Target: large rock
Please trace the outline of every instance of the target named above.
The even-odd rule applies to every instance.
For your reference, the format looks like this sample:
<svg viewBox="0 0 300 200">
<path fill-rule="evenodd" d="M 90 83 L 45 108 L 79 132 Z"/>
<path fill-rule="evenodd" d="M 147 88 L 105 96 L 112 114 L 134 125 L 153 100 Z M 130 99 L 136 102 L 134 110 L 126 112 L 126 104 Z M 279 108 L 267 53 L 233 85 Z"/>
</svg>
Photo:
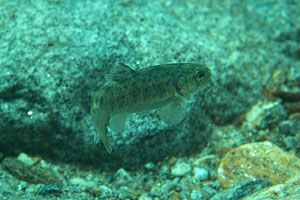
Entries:
<svg viewBox="0 0 300 200">
<path fill-rule="evenodd" d="M 204 147 L 211 133 L 210 119 L 220 124 L 230 123 L 234 120 L 256 101 L 261 92 L 262 86 L 268 81 L 270 72 L 275 68 L 283 69 L 290 65 L 289 57 L 293 57 L 297 41 L 283 36 L 296 33 L 296 27 L 290 31 L 290 24 L 297 24 L 299 17 L 295 12 L 298 2 L 289 5 L 279 2 L 271 6 L 271 2 L 259 3 L 250 1 L 232 2 L 228 0 L 212 2 L 208 0 L 202 1 L 107 1 L 103 0 L 75 2 L 71 0 L 57 1 L 0 1 L 0 81 L 0 150 L 4 155 L 28 152 L 66 161 L 78 161 L 86 163 L 95 163 L 107 169 L 130 168 L 140 164 L 158 161 L 168 156 L 192 153 Z M 155 112 L 146 116 L 134 115 L 128 120 L 125 130 L 118 134 L 109 134 L 114 152 L 109 156 L 102 145 L 94 141 L 94 130 L 89 113 L 92 95 L 104 85 L 104 76 L 109 72 L 111 67 L 120 62 L 125 63 L 134 68 L 141 68 L 151 65 L 174 62 L 189 62 L 204 63 L 213 70 L 213 83 L 194 98 L 196 99 L 188 107 L 191 111 L 183 123 L 175 127 L 168 127 L 159 118 Z M 290 14 L 282 18 L 281 9 Z"/>
</svg>

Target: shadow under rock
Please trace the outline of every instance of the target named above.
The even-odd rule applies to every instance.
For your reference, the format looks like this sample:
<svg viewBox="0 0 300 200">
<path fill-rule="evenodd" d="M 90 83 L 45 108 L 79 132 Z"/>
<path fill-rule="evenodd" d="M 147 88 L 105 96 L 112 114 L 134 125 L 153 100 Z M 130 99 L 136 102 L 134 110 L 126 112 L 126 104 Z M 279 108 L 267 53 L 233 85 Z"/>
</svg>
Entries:
<svg viewBox="0 0 300 200">
<path fill-rule="evenodd" d="M 176 156 L 188 156 L 199 152 L 206 146 L 211 130 L 207 122 L 210 119 L 202 113 L 199 113 L 199 108 L 192 112 L 185 121 L 177 126 L 158 132 L 154 135 L 149 132 L 149 136 L 143 137 L 133 143 L 128 144 L 124 143 L 116 147 L 111 155 L 107 153 L 101 142 L 97 144 L 92 142 L 87 144 L 84 140 L 86 136 L 81 132 L 88 130 L 84 128 L 80 129 L 80 119 L 75 118 L 72 123 L 78 124 L 79 129 L 73 130 L 65 126 L 66 119 L 62 117 L 60 113 L 52 113 L 51 107 L 45 107 L 47 115 L 47 120 L 41 120 L 36 123 L 25 123 L 18 127 L 14 126 L 15 121 L 8 127 L 0 126 L 1 133 L 5 132 L 6 134 L 0 136 L 0 150 L 6 156 L 17 156 L 19 153 L 24 152 L 34 156 L 38 155 L 47 160 L 60 161 L 87 166 L 94 166 L 105 171 L 114 171 L 121 168 L 132 170 L 142 167 L 146 163 L 151 162 L 155 163 L 164 160 L 169 157 Z M 73 105 L 81 105 L 82 110 L 89 112 L 91 92 L 86 90 L 96 91 L 96 79 L 91 84 L 88 80 L 95 78 L 97 75 L 88 70 L 85 75 L 90 75 L 86 80 L 86 76 L 81 77 L 77 82 L 81 84 L 73 94 L 81 98 L 75 98 L 77 103 L 69 102 Z M 34 94 L 35 99 L 28 99 L 29 102 L 35 104 L 48 105 L 48 102 L 40 101 L 40 94 Z M 20 97 L 24 95 L 18 95 L 7 99 L 11 100 Z"/>
<path fill-rule="evenodd" d="M 201 114 L 196 112 L 180 124 L 172 128 L 160 131 L 156 135 L 143 137 L 129 145 L 125 142 L 115 148 L 112 154 L 108 154 L 102 143 L 95 143 L 91 142 L 88 147 L 83 141 L 84 134 L 79 135 L 69 128 L 64 127 L 60 119 L 59 114 L 49 114 L 49 120 L 34 124 L 30 124 L 22 128 L 16 128 L 6 129 L 5 132 L 10 134 L 1 135 L 0 146 L 0 150 L 6 156 L 17 156 L 19 153 L 24 152 L 34 156 L 41 156 L 44 160 L 61 161 L 75 164 L 81 166 L 92 166 L 105 171 L 114 171 L 121 168 L 132 170 L 140 168 L 145 164 L 149 162 L 157 163 L 164 160 L 169 157 L 176 156 L 188 156 L 199 152 L 206 146 L 211 130 L 210 126 L 206 123 L 208 119 L 204 120 L 203 116 L 196 116 Z M 201 121 L 195 119 L 202 119 Z"/>
<path fill-rule="evenodd" d="M 81 164 L 96 166 L 105 171 L 114 171 L 121 168 L 125 168 L 127 170 L 134 170 L 142 167 L 149 162 L 157 163 L 173 156 L 179 157 L 182 156 L 190 156 L 200 152 L 207 144 L 211 130 L 210 126 L 206 123 L 202 123 L 197 120 L 196 121 L 191 117 L 181 124 L 173 128 L 170 128 L 159 132 L 153 136 L 144 137 L 134 143 L 129 145 L 125 144 L 120 145 L 113 150 L 112 154 L 107 153 L 102 143 L 100 143 L 89 148 L 89 153 L 86 155 L 79 156 L 77 161 Z"/>
</svg>

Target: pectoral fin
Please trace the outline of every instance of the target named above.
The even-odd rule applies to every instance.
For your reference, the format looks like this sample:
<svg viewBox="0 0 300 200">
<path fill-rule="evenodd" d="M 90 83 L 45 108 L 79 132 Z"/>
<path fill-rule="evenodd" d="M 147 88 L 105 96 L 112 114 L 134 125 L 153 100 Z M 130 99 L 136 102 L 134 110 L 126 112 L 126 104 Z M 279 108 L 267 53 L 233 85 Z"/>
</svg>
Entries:
<svg viewBox="0 0 300 200">
<path fill-rule="evenodd" d="M 111 118 L 109 122 L 109 128 L 115 132 L 121 132 L 123 129 L 125 125 L 127 114 L 118 114 L 120 115 L 116 115 L 112 117 Z"/>
<path fill-rule="evenodd" d="M 112 152 L 112 149 L 107 136 L 107 127 L 109 123 L 110 115 L 110 113 L 106 110 L 102 110 L 96 107 L 97 108 L 92 108 L 91 113 L 93 121 L 96 131 L 104 145 L 107 151 L 110 153 Z"/>
<path fill-rule="evenodd" d="M 158 109 L 158 112 L 161 118 L 168 124 L 172 126 L 172 125 L 176 125 L 180 123 L 184 118 L 186 115 L 185 109 L 182 107 L 181 103 L 177 103 L 177 102 L 165 106 Z"/>
</svg>

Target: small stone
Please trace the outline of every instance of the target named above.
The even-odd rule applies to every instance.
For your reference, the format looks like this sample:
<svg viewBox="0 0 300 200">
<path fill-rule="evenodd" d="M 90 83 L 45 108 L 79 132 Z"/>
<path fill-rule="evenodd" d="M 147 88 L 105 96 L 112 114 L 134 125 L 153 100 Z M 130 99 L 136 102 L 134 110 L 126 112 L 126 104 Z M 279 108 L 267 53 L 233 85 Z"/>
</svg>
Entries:
<svg viewBox="0 0 300 200">
<path fill-rule="evenodd" d="M 152 198 L 148 196 L 148 194 L 147 193 L 143 193 L 139 198 L 138 200 L 152 200 Z"/>
<path fill-rule="evenodd" d="M 96 184 L 92 181 L 88 181 L 78 177 L 74 177 L 76 178 L 71 178 L 70 180 L 70 184 L 79 186 L 85 189 L 87 188 L 91 188 Z"/>
<path fill-rule="evenodd" d="M 169 180 L 167 180 L 163 186 L 162 184 L 161 190 L 162 194 L 169 194 L 170 191 L 171 193 L 171 191 L 176 189 L 177 184 L 176 184 L 173 182 Z"/>
<path fill-rule="evenodd" d="M 128 184 L 128 183 L 133 181 L 132 177 L 130 175 L 125 169 L 122 168 L 118 170 L 114 176 L 115 181 L 116 185 L 120 186 L 124 186 Z"/>
<path fill-rule="evenodd" d="M 154 197 L 160 197 L 161 195 L 161 189 L 158 187 L 152 187 L 150 191 L 151 196 Z"/>
<path fill-rule="evenodd" d="M 100 192 L 99 198 L 109 198 L 113 197 L 113 191 L 108 187 L 104 185 L 101 185 L 99 188 L 99 194 Z"/>
<path fill-rule="evenodd" d="M 160 169 L 160 176 L 167 176 L 169 173 L 169 169 L 167 165 L 163 165 Z"/>
<path fill-rule="evenodd" d="M 94 197 L 100 198 L 101 199 L 105 199 L 113 197 L 113 191 L 108 187 L 104 185 L 100 185 L 102 186 L 97 187 L 99 186 L 92 187 L 94 188 L 89 188 L 85 189 L 85 193 L 86 192 L 90 194 Z M 79 190 L 78 192 L 80 192 Z"/>
<path fill-rule="evenodd" d="M 218 189 L 217 184 L 214 182 L 209 183 L 208 181 L 208 183 L 204 183 L 203 186 L 204 186 L 202 191 L 204 191 L 202 192 L 206 194 L 207 197 L 207 195 L 211 197 L 212 196 L 216 194 L 217 192 L 218 194 L 219 188 Z"/>
<path fill-rule="evenodd" d="M 193 174 L 194 174 L 193 178 L 196 182 L 205 181 L 203 180 L 208 180 L 209 178 L 209 171 L 204 168 L 200 168 L 196 167 L 193 170 Z"/>
<path fill-rule="evenodd" d="M 192 168 L 186 163 L 178 163 L 172 168 L 171 173 L 172 175 L 181 177 L 182 176 L 183 176 L 191 171 Z"/>
<path fill-rule="evenodd" d="M 262 119 L 261 128 L 265 129 L 266 128 L 271 128 L 275 126 L 280 122 L 287 118 L 287 112 L 283 105 L 279 104 L 276 104 L 276 105 L 269 109 L 265 110 L 264 114 Z"/>
<path fill-rule="evenodd" d="M 145 169 L 150 170 L 152 170 L 152 172 L 155 168 L 155 164 L 151 162 L 148 163 L 144 165 Z"/>
<path fill-rule="evenodd" d="M 287 118 L 287 112 L 285 108 L 283 107 L 279 101 L 275 102 L 267 103 L 263 102 L 259 102 L 254 106 L 252 108 L 247 114 L 246 116 L 246 120 L 249 127 L 258 127 L 261 129 L 271 128 L 277 125 L 278 123 Z"/>
<path fill-rule="evenodd" d="M 27 182 L 23 181 L 22 180 L 18 186 L 17 185 L 17 190 L 20 191 L 25 191 L 28 186 Z"/>
<path fill-rule="evenodd" d="M 17 156 L 17 160 L 21 161 L 22 162 L 26 165 L 28 166 L 32 166 L 37 162 L 37 158 L 33 158 L 24 153 L 20 153 L 18 157 Z"/>
<path fill-rule="evenodd" d="M 56 194 L 57 195 L 63 192 L 63 191 L 58 188 L 57 186 L 53 185 L 46 185 L 44 186 L 40 186 L 37 191 L 36 193 L 37 195 L 41 195 Z"/>
<path fill-rule="evenodd" d="M 120 187 L 120 188 L 118 192 L 120 194 L 117 196 L 121 199 L 126 199 L 131 197 L 131 195 L 128 187 L 127 186 L 124 186 Z"/>
<path fill-rule="evenodd" d="M 269 182 L 273 185 L 279 184 L 283 183 L 290 178 L 300 173 L 300 160 L 296 157 L 281 150 L 281 149 L 269 142 L 261 142 L 257 143 L 252 143 L 240 146 L 227 153 L 221 162 L 218 171 L 218 178 L 223 188 L 228 188 L 238 183 L 245 181 L 253 181 L 261 179 Z"/>
<path fill-rule="evenodd" d="M 39 164 L 41 168 L 50 168 L 51 167 L 55 172 L 57 168 L 57 166 L 51 166 L 49 162 L 48 164 L 45 160 L 40 160 Z"/>
<path fill-rule="evenodd" d="M 202 198 L 202 193 L 201 192 L 197 190 L 193 190 L 191 193 L 191 200 L 198 200 Z"/>
<path fill-rule="evenodd" d="M 278 128 L 278 132 L 282 135 L 287 136 L 294 136 L 298 133 L 300 132 L 300 121 L 296 120 L 297 121 L 285 120 L 287 121 L 283 121 L 279 124 Z"/>
<path fill-rule="evenodd" d="M 299 137 L 287 136 L 283 138 L 283 141 L 286 147 L 286 148 L 291 149 L 298 149 L 300 144 L 300 140 L 299 142 L 300 138 Z"/>
</svg>

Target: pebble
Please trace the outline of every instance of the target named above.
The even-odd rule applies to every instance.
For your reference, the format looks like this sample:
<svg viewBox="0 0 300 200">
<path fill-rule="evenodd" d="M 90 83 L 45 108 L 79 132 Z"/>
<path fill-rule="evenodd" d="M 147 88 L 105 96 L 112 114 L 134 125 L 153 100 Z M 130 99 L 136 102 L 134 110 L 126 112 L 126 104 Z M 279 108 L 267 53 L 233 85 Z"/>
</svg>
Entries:
<svg viewBox="0 0 300 200">
<path fill-rule="evenodd" d="M 96 197 L 100 199 L 105 199 L 113 197 L 114 195 L 113 191 L 108 187 L 104 185 L 99 185 L 101 186 L 95 185 L 95 186 L 91 188 L 87 188 L 86 187 L 85 192 L 88 193 L 94 197 Z M 80 192 L 79 190 L 78 192 Z"/>
<path fill-rule="evenodd" d="M 176 176 L 181 177 L 188 173 L 192 170 L 191 166 L 186 163 L 178 163 L 172 168 L 171 173 L 172 175 Z"/>
<path fill-rule="evenodd" d="M 167 180 L 164 185 L 162 185 L 161 189 L 161 193 L 165 194 L 169 194 L 171 191 L 175 191 L 176 189 L 177 184 L 169 180 Z"/>
<path fill-rule="evenodd" d="M 152 200 L 152 198 L 148 196 L 148 194 L 147 193 L 143 193 L 139 198 L 138 200 Z"/>
<path fill-rule="evenodd" d="M 269 142 L 260 142 L 256 143 L 252 143 L 243 145 L 234 149 L 227 153 L 221 162 L 218 171 L 218 178 L 223 188 L 228 188 L 238 183 L 245 181 L 252 181 L 262 179 L 267 181 L 274 185 L 283 183 L 290 178 L 300 173 L 300 160 L 296 157 L 292 155 L 285 152 L 275 145 Z"/>
<path fill-rule="evenodd" d="M 63 192 L 63 191 L 58 188 L 57 186 L 53 185 L 43 185 L 39 187 L 36 193 L 38 195 L 44 195 L 53 194 L 57 195 Z"/>
<path fill-rule="evenodd" d="M 193 170 L 194 177 L 193 175 L 193 177 L 194 181 L 198 182 L 208 180 L 209 178 L 209 171 L 204 168 L 200 168 L 196 167 Z"/>
<path fill-rule="evenodd" d="M 203 191 L 205 192 L 206 196 L 210 196 L 210 197 L 214 195 L 219 191 L 220 187 L 217 182 L 206 182 L 208 183 L 203 183 Z"/>
<path fill-rule="evenodd" d="M 24 163 L 25 165 L 30 166 L 34 165 L 37 161 L 39 159 L 31 157 L 24 153 L 20 153 L 18 157 L 17 156 L 17 160 L 18 160 Z"/>
<path fill-rule="evenodd" d="M 275 101 L 277 102 L 264 103 L 266 102 L 259 102 L 254 106 L 252 108 L 246 115 L 246 119 L 248 126 L 253 128 L 255 127 L 259 127 L 260 129 L 264 129 L 273 127 L 280 122 L 285 119 L 286 119 L 287 115 L 286 109 L 283 107 L 279 101 Z"/>
<path fill-rule="evenodd" d="M 99 194 L 100 192 L 99 198 L 109 198 L 113 197 L 113 191 L 108 187 L 104 185 L 100 185 L 102 186 L 99 186 Z"/>
<path fill-rule="evenodd" d="M 276 105 L 272 107 L 269 109 L 265 110 L 263 115 L 261 125 L 260 123 L 260 128 L 264 129 L 267 128 L 272 128 L 276 126 L 280 122 L 287 118 L 288 115 L 286 110 L 282 104 L 276 104 Z"/>
<path fill-rule="evenodd" d="M 169 175 L 169 169 L 167 165 L 163 165 L 160 169 L 159 174 L 161 177 L 165 177 Z"/>
<path fill-rule="evenodd" d="M 17 186 L 17 190 L 20 191 L 25 191 L 28 186 L 28 183 L 24 181 L 21 181 L 19 185 Z"/>
<path fill-rule="evenodd" d="M 82 178 L 76 177 L 74 178 L 72 178 L 68 181 L 70 181 L 70 184 L 79 186 L 83 188 L 91 188 L 96 185 L 95 184 L 93 181 L 88 181 Z"/>
<path fill-rule="evenodd" d="M 151 162 L 148 163 L 144 165 L 145 169 L 152 171 L 155 170 L 155 164 Z"/>
<path fill-rule="evenodd" d="M 202 196 L 203 196 L 201 192 L 197 190 L 193 190 L 191 193 L 191 200 L 198 200 L 202 198 Z"/>
<path fill-rule="evenodd" d="M 300 132 L 300 121 L 296 120 L 298 121 L 284 120 L 286 121 L 282 121 L 279 125 L 278 127 L 278 131 L 281 135 L 290 136 L 294 136 L 298 133 Z"/>
<path fill-rule="evenodd" d="M 162 192 L 161 193 L 161 189 L 159 187 L 155 187 L 155 186 L 151 188 L 150 193 L 152 197 L 160 197 Z"/>
<path fill-rule="evenodd" d="M 118 187 L 122 186 L 126 186 L 129 183 L 133 181 L 132 177 L 131 176 L 125 169 L 122 168 L 120 169 L 115 173 L 114 177 L 115 183 Z"/>
<path fill-rule="evenodd" d="M 128 187 L 127 186 L 123 186 L 119 189 L 118 194 L 119 192 L 118 197 L 121 199 L 127 199 L 128 197 L 128 200 L 131 196 L 131 194 Z"/>
</svg>

